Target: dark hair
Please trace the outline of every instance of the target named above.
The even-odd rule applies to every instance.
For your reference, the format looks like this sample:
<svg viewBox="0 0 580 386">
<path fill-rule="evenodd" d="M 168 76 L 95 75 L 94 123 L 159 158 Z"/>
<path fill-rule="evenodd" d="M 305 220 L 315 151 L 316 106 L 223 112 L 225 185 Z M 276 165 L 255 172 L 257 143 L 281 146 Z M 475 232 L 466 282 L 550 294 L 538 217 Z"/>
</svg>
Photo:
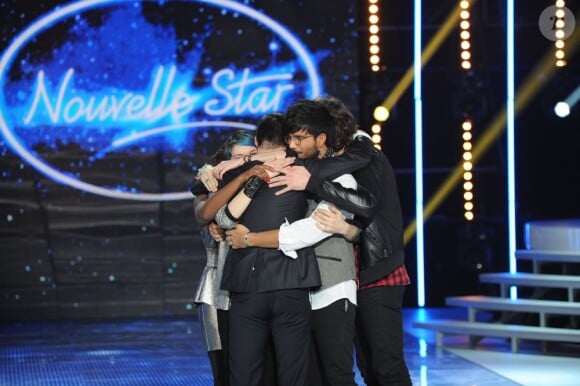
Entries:
<svg viewBox="0 0 580 386">
<path fill-rule="evenodd" d="M 216 164 L 222 161 L 231 159 L 233 146 L 237 145 L 244 146 L 255 146 L 254 135 L 248 132 L 243 130 L 239 130 L 230 136 L 211 157 L 212 164 Z"/>
<path fill-rule="evenodd" d="M 301 130 L 304 130 L 315 137 L 323 133 L 326 134 L 327 139 L 325 143 L 329 148 L 333 148 L 335 140 L 334 122 L 328 109 L 325 105 L 314 100 L 301 99 L 289 106 L 286 114 L 287 128 L 286 135 L 294 133 Z"/>
<path fill-rule="evenodd" d="M 286 130 L 286 122 L 284 114 L 280 113 L 271 113 L 263 116 L 259 121 L 256 127 L 256 141 L 259 146 L 265 145 L 276 146 L 285 146 L 284 137 Z"/>
<path fill-rule="evenodd" d="M 313 100 L 325 106 L 328 110 L 332 118 L 335 135 L 334 145 L 330 146 L 334 151 L 338 151 L 349 145 L 352 141 L 353 136 L 358 128 L 356 120 L 344 103 L 337 98 L 328 96 L 330 97 L 318 97 Z"/>
</svg>

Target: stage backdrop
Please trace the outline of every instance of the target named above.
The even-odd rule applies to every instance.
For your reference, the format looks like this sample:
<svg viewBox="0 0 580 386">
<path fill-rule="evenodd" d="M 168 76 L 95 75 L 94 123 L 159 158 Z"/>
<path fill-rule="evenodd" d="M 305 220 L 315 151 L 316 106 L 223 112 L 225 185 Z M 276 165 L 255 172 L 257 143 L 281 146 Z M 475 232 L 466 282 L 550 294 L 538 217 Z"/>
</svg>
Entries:
<svg viewBox="0 0 580 386">
<path fill-rule="evenodd" d="M 339 97 L 357 113 L 358 57 L 357 47 L 358 13 L 355 2 L 330 0 L 304 1 L 144 1 L 98 0 L 69 2 L 8 0 L 0 3 L 1 18 L 0 69 L 0 320 L 143 316 L 195 313 L 191 301 L 205 258 L 194 219 L 189 185 L 197 170 L 233 131 L 242 128 L 253 130 L 256 120 L 265 113 L 283 110 L 296 99 L 327 95 Z"/>
</svg>

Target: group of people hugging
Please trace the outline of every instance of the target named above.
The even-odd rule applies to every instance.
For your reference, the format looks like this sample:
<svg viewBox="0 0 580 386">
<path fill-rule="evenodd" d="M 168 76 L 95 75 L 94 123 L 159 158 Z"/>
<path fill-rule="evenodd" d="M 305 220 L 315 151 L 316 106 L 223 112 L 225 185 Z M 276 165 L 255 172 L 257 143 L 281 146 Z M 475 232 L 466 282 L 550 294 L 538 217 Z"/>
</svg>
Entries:
<svg viewBox="0 0 580 386">
<path fill-rule="evenodd" d="M 250 386 L 355 385 L 355 361 L 366 385 L 411 385 L 403 350 L 402 302 L 405 288 L 410 282 L 404 262 L 403 224 L 394 171 L 384 153 L 374 148 L 368 134 L 358 129 L 357 121 L 343 102 L 331 96 L 297 100 L 283 113 L 268 113 L 258 121 L 255 131 L 240 131 L 233 134 L 212 157 L 211 163 L 200 168 L 190 190 L 195 195 L 194 209 L 207 255 L 207 261 L 195 295 L 204 344 L 208 352 L 215 385 Z"/>
</svg>

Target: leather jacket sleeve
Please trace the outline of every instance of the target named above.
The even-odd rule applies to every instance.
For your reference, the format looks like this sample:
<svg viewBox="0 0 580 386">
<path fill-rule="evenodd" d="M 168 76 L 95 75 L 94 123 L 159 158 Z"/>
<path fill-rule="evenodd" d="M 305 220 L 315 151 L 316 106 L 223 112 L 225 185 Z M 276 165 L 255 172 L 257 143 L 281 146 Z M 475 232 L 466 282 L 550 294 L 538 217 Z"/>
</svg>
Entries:
<svg viewBox="0 0 580 386">
<path fill-rule="evenodd" d="M 365 166 L 369 163 L 372 154 L 373 148 L 371 141 L 367 138 L 363 136 L 359 136 L 350 144 L 346 152 L 339 156 L 317 160 L 304 160 L 304 165 L 313 176 L 318 176 L 319 178 L 331 180 L 343 174 L 351 173 Z"/>
<path fill-rule="evenodd" d="M 370 223 L 374 217 L 376 206 L 376 199 L 367 189 L 359 185 L 357 189 L 346 188 L 338 183 L 320 179 L 312 176 L 307 186 L 307 190 L 317 196 L 319 200 L 323 200 L 334 204 L 341 209 L 354 214 L 356 219 L 361 225 L 361 229 L 365 229 Z"/>
</svg>

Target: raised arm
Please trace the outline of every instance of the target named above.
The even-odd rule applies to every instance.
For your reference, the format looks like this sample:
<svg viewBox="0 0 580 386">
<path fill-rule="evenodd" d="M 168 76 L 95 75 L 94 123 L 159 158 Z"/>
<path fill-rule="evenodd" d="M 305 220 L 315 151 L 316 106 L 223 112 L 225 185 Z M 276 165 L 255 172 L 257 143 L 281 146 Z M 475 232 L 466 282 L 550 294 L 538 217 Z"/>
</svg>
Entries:
<svg viewBox="0 0 580 386">
<path fill-rule="evenodd" d="M 197 216 L 201 222 L 206 223 L 213 219 L 217 213 L 219 209 L 227 203 L 240 189 L 248 179 L 254 176 L 259 176 L 264 179 L 268 179 L 268 172 L 271 168 L 265 165 L 256 165 L 251 168 L 239 174 L 224 186 L 216 191 L 206 202 L 204 206 L 200 209 Z"/>
<path fill-rule="evenodd" d="M 316 220 L 311 216 L 289 223 L 285 223 L 281 225 L 280 229 L 276 229 L 262 232 L 252 232 L 243 225 L 239 225 L 234 229 L 226 231 L 227 240 L 233 248 L 255 247 L 274 248 L 278 248 L 288 256 L 293 258 L 297 258 L 296 250 L 313 245 L 331 236 L 334 232 L 328 232 L 316 226 Z M 334 180 L 336 183 L 352 189 L 357 185 L 352 175 L 344 175 Z M 329 204 L 325 202 L 320 202 L 316 209 L 327 209 Z M 345 213 L 340 216 L 351 218 L 354 217 L 349 213 Z"/>
<path fill-rule="evenodd" d="M 354 214 L 357 220 L 363 229 L 367 227 L 374 217 L 377 204 L 375 197 L 365 188 L 359 185 L 356 190 L 345 187 L 335 182 L 320 179 L 320 178 L 311 177 L 307 186 L 306 190 L 315 195 L 319 200 L 323 200 L 332 203 L 341 209 Z"/>
</svg>

